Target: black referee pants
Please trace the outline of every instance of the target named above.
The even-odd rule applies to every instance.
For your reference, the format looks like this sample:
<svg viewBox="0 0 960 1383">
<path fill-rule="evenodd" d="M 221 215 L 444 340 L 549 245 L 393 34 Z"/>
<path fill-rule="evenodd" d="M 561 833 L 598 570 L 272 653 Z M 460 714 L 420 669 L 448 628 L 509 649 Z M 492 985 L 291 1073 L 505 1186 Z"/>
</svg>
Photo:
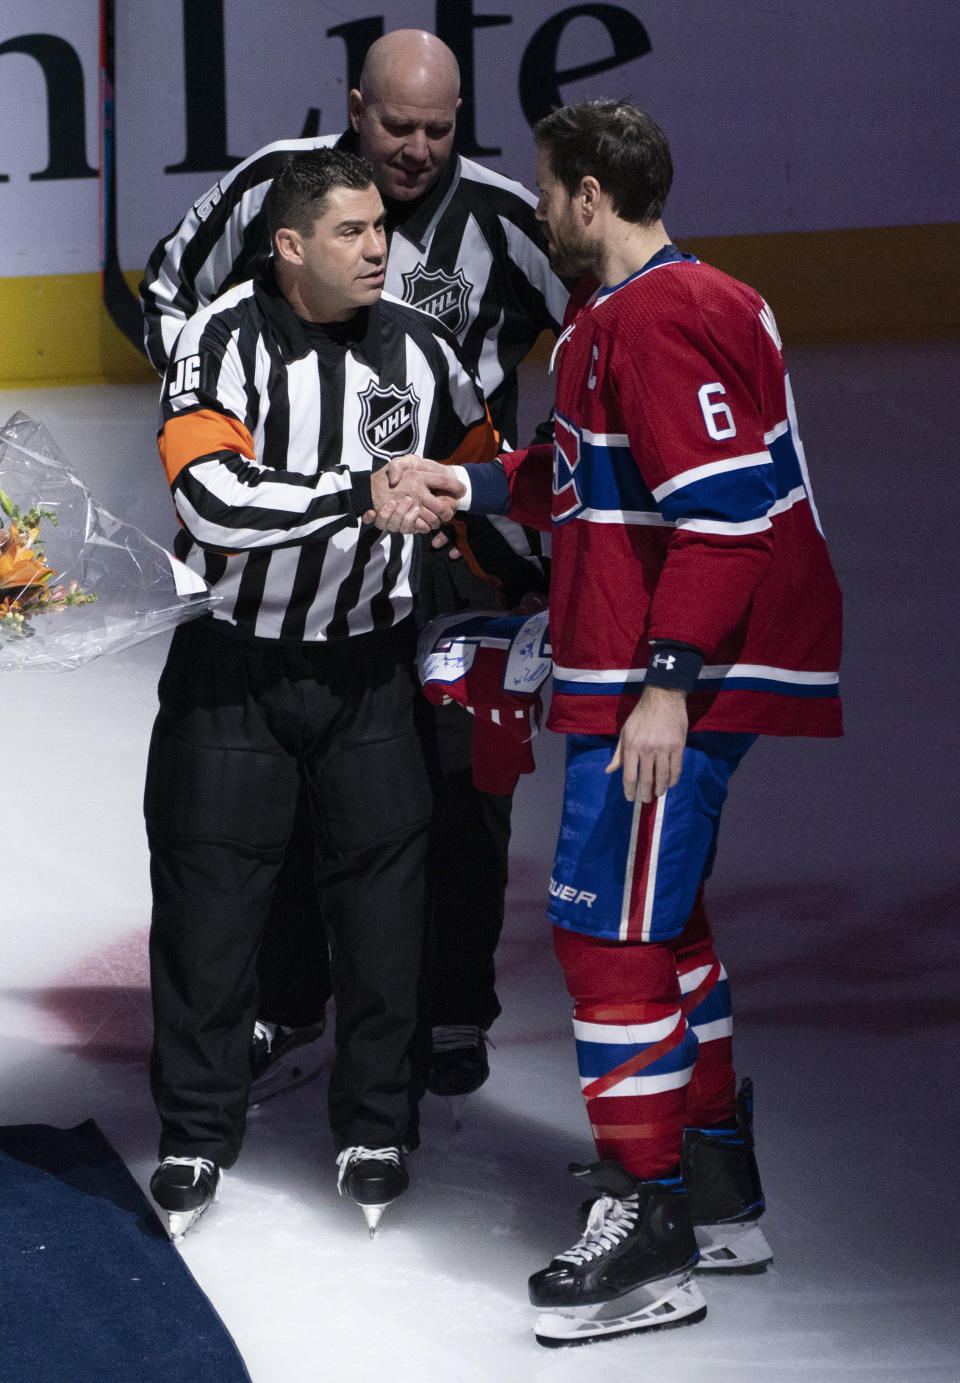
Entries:
<svg viewBox="0 0 960 1383">
<path fill-rule="evenodd" d="M 427 878 L 428 967 L 424 1025 L 471 1023 L 489 1029 L 501 1012 L 495 984 L 495 952 L 504 921 L 512 797 L 481 792 L 473 782 L 472 759 L 473 718 L 460 706 L 434 707 L 420 695 L 416 712 L 434 792 L 434 810 Z M 316 895 L 305 866 L 314 853 L 312 825 L 304 804 L 300 803 L 283 868 L 279 872 L 271 914 L 259 956 L 260 1017 L 296 1028 L 320 1022 L 330 990 L 326 950 L 317 944 Z M 496 608 L 496 592 L 472 573 L 466 560 L 451 561 L 446 551 L 434 551 L 426 538 L 421 545 L 416 619 L 421 624 L 436 614 Z"/>
<path fill-rule="evenodd" d="M 329 1087 L 329 1117 L 337 1146 L 416 1143 L 417 1112 L 411 1053 L 416 1030 L 423 944 L 424 867 L 432 799 L 412 716 L 414 631 L 409 621 L 398 629 L 312 646 L 243 639 L 206 618 L 177 629 L 160 683 L 160 707 L 150 748 L 145 799 L 154 902 L 150 944 L 154 1026 L 150 1082 L 162 1125 L 160 1156 L 203 1156 L 230 1167 L 240 1151 L 250 1079 L 250 1042 L 258 1005 L 256 958 L 303 783 L 317 838 L 316 882 L 330 953 L 336 1011 L 335 1059 Z"/>
</svg>

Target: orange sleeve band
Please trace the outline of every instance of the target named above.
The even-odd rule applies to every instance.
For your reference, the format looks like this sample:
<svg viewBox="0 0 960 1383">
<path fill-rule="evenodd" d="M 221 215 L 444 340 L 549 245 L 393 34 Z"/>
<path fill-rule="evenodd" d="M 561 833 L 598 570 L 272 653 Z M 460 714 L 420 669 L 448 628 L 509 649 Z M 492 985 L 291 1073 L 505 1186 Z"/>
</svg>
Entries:
<svg viewBox="0 0 960 1383">
<path fill-rule="evenodd" d="M 172 486 L 181 471 L 192 462 L 204 456 L 223 451 L 234 451 L 252 460 L 256 459 L 253 439 L 248 429 L 235 419 L 211 410 L 202 409 L 174 416 L 167 421 L 158 439 L 158 448 L 168 482 Z"/>
<path fill-rule="evenodd" d="M 443 463 L 451 465 L 486 462 L 491 460 L 498 454 L 500 437 L 491 420 L 488 409 L 485 408 L 484 418 L 470 428 L 463 440 L 453 453 L 442 459 Z"/>
<path fill-rule="evenodd" d="M 462 519 L 454 518 L 453 525 L 457 539 L 456 544 L 472 573 L 483 583 L 498 590 L 502 583 L 499 578 L 488 573 L 482 568 L 470 544 L 465 523 Z"/>
<path fill-rule="evenodd" d="M 485 405 L 484 418 L 472 427 L 454 453 L 444 459 L 444 464 L 452 465 L 489 462 L 495 458 L 499 451 L 501 438 L 490 417 L 489 410 Z M 499 578 L 488 573 L 482 568 L 473 551 L 468 538 L 466 526 L 462 519 L 454 519 L 454 527 L 457 538 L 457 544 L 472 573 L 485 584 L 497 589 L 503 584 Z"/>
</svg>

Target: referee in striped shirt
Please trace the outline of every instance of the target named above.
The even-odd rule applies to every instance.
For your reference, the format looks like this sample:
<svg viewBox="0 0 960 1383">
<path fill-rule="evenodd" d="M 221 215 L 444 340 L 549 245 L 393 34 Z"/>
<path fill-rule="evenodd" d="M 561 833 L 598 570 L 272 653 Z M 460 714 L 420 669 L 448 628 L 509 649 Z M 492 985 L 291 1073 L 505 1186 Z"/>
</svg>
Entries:
<svg viewBox="0 0 960 1383">
<path fill-rule="evenodd" d="M 155 1025 L 150 1081 L 163 1128 L 153 1196 L 181 1230 L 206 1208 L 241 1147 L 250 1075 L 249 1041 L 257 1005 L 256 957 L 302 786 L 308 796 L 318 838 L 320 907 L 330 946 L 337 1029 L 328 1105 L 343 1189 L 370 1210 L 395 1198 L 408 1184 L 402 1153 L 418 1142 L 412 1059 L 423 942 L 424 874 L 431 796 L 414 722 L 412 538 L 362 526 L 362 515 L 386 500 L 386 462 L 417 450 L 459 461 L 490 459 L 498 442 L 484 402 L 451 334 L 426 315 L 382 295 L 386 257 L 383 204 L 367 160 L 335 148 L 296 155 L 274 181 L 266 206 L 275 259 L 261 277 L 228 290 L 183 327 L 165 377 L 159 447 L 181 527 L 176 550 L 221 596 L 215 612 L 176 631 L 160 685 L 160 707 L 151 744 L 145 798 L 154 898 L 150 959 Z"/>
<path fill-rule="evenodd" d="M 287 156 L 308 148 L 334 145 L 370 158 L 387 211 L 388 257 L 386 291 L 435 316 L 454 332 L 483 389 L 495 424 L 507 442 L 517 443 L 517 368 L 543 330 L 557 333 L 568 291 L 552 271 L 534 211 L 537 199 L 520 184 L 454 151 L 460 79 L 454 54 L 439 38 L 421 29 L 393 29 L 370 44 L 357 88 L 349 93 L 347 131 L 271 143 L 245 159 L 199 198 L 154 252 L 140 287 L 148 354 L 161 373 L 182 323 L 230 286 L 255 275 L 270 253 L 262 206 L 270 183 Z M 472 776 L 472 720 L 458 706 L 433 707 L 422 729 L 429 738 L 435 791 L 432 852 L 441 860 L 456 852 L 457 871 L 433 868 L 427 911 L 431 942 L 426 1017 L 434 1032 L 427 1087 L 440 1095 L 465 1094 L 481 1086 L 489 1071 L 485 1035 L 501 1011 L 496 989 L 495 953 L 504 918 L 512 797 L 477 789 Z M 329 987 L 326 950 L 318 945 L 314 893 L 303 888 L 304 864 L 315 848 L 308 812 L 300 810 L 258 961 L 260 1008 L 252 1046 L 256 1078 L 250 1098 L 269 1098 L 320 1058 L 313 1041 L 322 1027 Z M 472 534 L 474 562 L 451 559 L 440 535 L 422 545 L 416 618 L 422 623 L 441 613 L 510 608 L 533 593 L 546 594 L 547 574 L 537 534 L 497 515 Z"/>
</svg>

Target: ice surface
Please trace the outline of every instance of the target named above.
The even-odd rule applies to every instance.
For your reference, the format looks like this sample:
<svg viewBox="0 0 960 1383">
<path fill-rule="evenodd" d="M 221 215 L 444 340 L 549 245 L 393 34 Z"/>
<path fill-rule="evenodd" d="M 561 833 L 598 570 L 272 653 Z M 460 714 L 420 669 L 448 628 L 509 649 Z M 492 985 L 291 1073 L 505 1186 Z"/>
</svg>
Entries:
<svg viewBox="0 0 960 1383">
<path fill-rule="evenodd" d="M 542 914 L 559 804 L 561 744 L 545 734 L 537 743 L 538 772 L 518 788 L 507 923 L 498 958 L 503 1015 L 494 1028 L 490 1082 L 463 1104 L 460 1133 L 448 1101 L 426 1097 L 422 1148 L 410 1158 L 411 1190 L 386 1214 L 372 1243 L 357 1207 L 338 1198 L 322 1079 L 252 1113 L 242 1159 L 182 1253 L 237 1340 L 255 1383 L 489 1383 L 565 1383 L 589 1374 L 622 1383 L 957 1383 L 960 1361 L 956 1122 L 951 1094 L 959 1055 L 956 746 L 955 422 L 949 416 L 960 356 L 956 343 L 791 352 L 794 387 L 817 497 L 847 599 L 846 740 L 816 744 L 767 740 L 753 751 L 733 784 L 711 893 L 716 932 L 737 1002 L 737 1062 L 757 1085 L 757 1132 L 775 1264 L 763 1277 L 704 1281 L 708 1319 L 688 1329 L 552 1353 L 535 1345 L 525 1277 L 573 1241 L 579 1192 L 564 1168 L 592 1153 L 570 1042 L 569 1006 Z M 165 636 L 69 673 L 9 673 L 0 684 L 2 944 L 0 1023 L 4 1121 L 73 1124 L 95 1117 L 144 1187 L 155 1162 L 157 1125 L 146 1085 L 148 871 L 139 797 Z M 0 392 L 2 418 L 19 409 L 44 422 L 98 497 L 114 512 L 169 545 L 174 525 L 154 445 L 155 390 L 136 386 Z M 528 410 L 535 417 L 544 392 L 529 370 Z"/>
</svg>

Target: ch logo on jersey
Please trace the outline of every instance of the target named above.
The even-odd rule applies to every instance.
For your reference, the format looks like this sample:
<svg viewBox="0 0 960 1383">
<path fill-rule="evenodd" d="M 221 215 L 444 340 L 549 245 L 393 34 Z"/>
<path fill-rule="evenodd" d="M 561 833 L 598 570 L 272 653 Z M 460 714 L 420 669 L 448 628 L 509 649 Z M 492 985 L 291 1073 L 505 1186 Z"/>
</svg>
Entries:
<svg viewBox="0 0 960 1383">
<path fill-rule="evenodd" d="M 388 459 L 417 451 L 419 442 L 419 412 L 420 402 L 412 384 L 402 391 L 394 385 L 383 386 L 372 382 L 359 396 L 362 410 L 359 431 L 361 443 L 374 456 Z"/>
<path fill-rule="evenodd" d="M 402 275 L 403 287 L 402 300 L 437 319 L 457 336 L 466 327 L 468 320 L 468 302 L 472 286 L 466 279 L 461 268 L 452 276 L 441 270 L 428 270 L 422 264 Z"/>
<path fill-rule="evenodd" d="M 555 415 L 553 465 L 553 500 L 552 519 L 554 524 L 563 524 L 575 517 L 584 508 L 580 482 L 579 469 L 582 457 L 582 438 L 579 430 L 559 413 Z"/>
</svg>

